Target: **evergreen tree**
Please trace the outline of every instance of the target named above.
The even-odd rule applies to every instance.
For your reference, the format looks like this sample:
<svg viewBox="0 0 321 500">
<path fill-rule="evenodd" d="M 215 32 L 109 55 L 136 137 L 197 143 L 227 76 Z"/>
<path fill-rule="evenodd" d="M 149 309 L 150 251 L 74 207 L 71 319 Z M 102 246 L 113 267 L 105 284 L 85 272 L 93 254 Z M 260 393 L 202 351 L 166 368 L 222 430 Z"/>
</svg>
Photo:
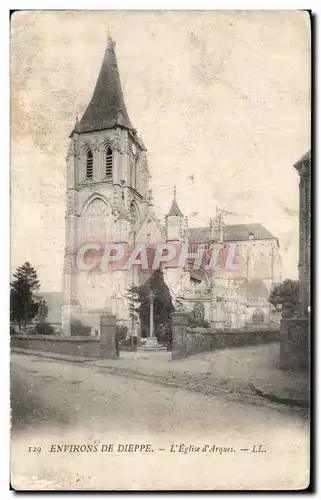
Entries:
<svg viewBox="0 0 321 500">
<path fill-rule="evenodd" d="M 139 317 L 139 288 L 141 288 L 134 284 L 132 284 L 127 290 L 126 296 L 128 300 L 129 314 L 130 319 L 132 323 L 132 326 Z"/>
<path fill-rule="evenodd" d="M 31 266 L 29 262 L 28 262 L 17 268 L 17 270 L 13 276 L 13 280 L 10 284 L 10 318 L 11 322 L 17 322 L 20 330 L 23 325 L 25 327 L 38 313 L 39 309 L 39 297 L 35 297 L 35 293 L 39 288 L 40 286 L 35 269 Z"/>
</svg>

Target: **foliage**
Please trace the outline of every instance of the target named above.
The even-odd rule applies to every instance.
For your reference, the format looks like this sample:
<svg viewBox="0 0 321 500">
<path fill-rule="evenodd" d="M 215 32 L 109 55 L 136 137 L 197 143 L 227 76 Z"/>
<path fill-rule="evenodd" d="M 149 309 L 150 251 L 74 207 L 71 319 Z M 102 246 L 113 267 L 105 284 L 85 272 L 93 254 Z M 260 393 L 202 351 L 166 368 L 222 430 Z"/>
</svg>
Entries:
<svg viewBox="0 0 321 500">
<path fill-rule="evenodd" d="M 295 313 L 298 311 L 299 303 L 299 283 L 297 280 L 285 279 L 282 283 L 274 285 L 270 293 L 269 301 L 277 311 L 281 311 L 283 313 L 287 311 Z"/>
<path fill-rule="evenodd" d="M 132 323 L 136 322 L 139 318 L 139 313 L 138 315 L 140 301 L 139 303 L 139 288 L 136 284 L 132 284 L 127 290 L 126 296 L 128 300 L 129 316 L 130 320 L 131 319 Z"/>
<path fill-rule="evenodd" d="M 196 318 L 192 315 L 189 315 L 188 320 L 188 326 L 192 328 L 195 327 L 210 328 L 210 323 L 207 321 L 201 318 Z"/>
<path fill-rule="evenodd" d="M 56 333 L 54 328 L 53 328 L 51 324 L 44 320 L 40 320 L 42 321 L 37 322 L 32 331 L 31 332 L 32 334 L 37 335 L 53 335 Z"/>
<path fill-rule="evenodd" d="M 73 318 L 70 327 L 71 336 L 90 336 L 91 332 L 91 327 L 87 325 L 86 326 L 83 322 L 76 318 Z"/>
<path fill-rule="evenodd" d="M 210 327 L 210 323 L 206 321 L 205 322 L 204 316 L 205 312 L 203 303 L 199 301 L 198 301 L 194 303 L 192 311 L 189 313 L 188 322 L 189 327 L 199 327 L 208 328 Z"/>
<path fill-rule="evenodd" d="M 26 327 L 31 320 L 38 314 L 40 298 L 35 296 L 35 292 L 39 289 L 40 286 L 35 269 L 31 266 L 29 262 L 28 262 L 17 268 L 17 269 L 13 276 L 13 280 L 10 284 L 10 321 L 18 323 L 20 332 L 21 327 Z"/>
<path fill-rule="evenodd" d="M 156 331 L 156 336 L 160 344 L 167 344 L 167 345 L 172 343 L 172 332 L 169 326 L 170 325 L 166 325 L 162 324 L 157 326 Z"/>
</svg>

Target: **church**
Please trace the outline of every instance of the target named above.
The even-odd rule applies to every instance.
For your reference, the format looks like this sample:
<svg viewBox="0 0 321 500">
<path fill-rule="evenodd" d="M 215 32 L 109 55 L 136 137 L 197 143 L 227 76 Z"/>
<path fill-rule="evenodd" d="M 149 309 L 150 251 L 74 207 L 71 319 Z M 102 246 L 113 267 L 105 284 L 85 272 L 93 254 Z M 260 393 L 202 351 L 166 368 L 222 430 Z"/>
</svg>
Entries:
<svg viewBox="0 0 321 500">
<path fill-rule="evenodd" d="M 109 37 L 99 76 L 91 99 L 81 119 L 77 119 L 70 136 L 70 143 L 67 155 L 67 197 L 65 221 L 65 247 L 63 277 L 62 333 L 69 337 L 71 322 L 77 318 L 91 326 L 93 332 L 99 332 L 100 316 L 105 313 L 114 314 L 118 323 L 128 326 L 129 331 L 133 328 L 129 319 L 127 291 L 132 284 L 141 285 L 151 274 L 134 266 L 129 272 L 118 268 L 110 272 L 103 272 L 98 266 L 87 271 L 80 269 L 77 263 L 77 253 L 82 246 L 92 243 L 118 243 L 130 249 L 140 242 L 152 247 L 159 242 L 187 242 L 190 254 L 200 249 L 205 250 L 218 243 L 224 248 L 232 243 L 237 247 L 236 261 L 240 264 L 238 273 L 223 268 L 211 274 L 203 266 L 195 267 L 163 266 L 164 278 L 169 288 L 174 305 L 178 303 L 190 312 L 199 304 L 202 318 L 209 322 L 212 328 L 243 328 L 253 323 L 270 324 L 275 320 L 267 298 L 272 285 L 281 281 L 281 262 L 278 239 L 259 223 L 228 225 L 228 213 L 218 209 L 216 214 L 209 218 L 208 226 L 190 228 L 188 219 L 179 209 L 179 194 L 174 187 L 172 203 L 162 224 L 154 211 L 152 191 L 149 187 L 150 176 L 145 145 L 130 120 L 124 99 L 115 51 L 115 42 Z"/>
</svg>

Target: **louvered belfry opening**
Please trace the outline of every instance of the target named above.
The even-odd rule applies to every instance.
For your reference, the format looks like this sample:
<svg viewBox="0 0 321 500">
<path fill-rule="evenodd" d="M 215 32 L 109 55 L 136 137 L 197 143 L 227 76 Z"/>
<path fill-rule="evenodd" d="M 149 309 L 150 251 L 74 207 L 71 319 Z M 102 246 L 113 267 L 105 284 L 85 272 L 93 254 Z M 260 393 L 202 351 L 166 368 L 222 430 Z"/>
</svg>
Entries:
<svg viewBox="0 0 321 500">
<path fill-rule="evenodd" d="M 106 177 L 111 178 L 112 178 L 113 168 L 113 156 L 112 151 L 110 147 L 107 147 L 105 153 L 105 173 Z"/>
<path fill-rule="evenodd" d="M 91 150 L 88 150 L 86 154 L 86 178 L 88 179 L 92 179 L 93 177 L 93 154 Z"/>
</svg>

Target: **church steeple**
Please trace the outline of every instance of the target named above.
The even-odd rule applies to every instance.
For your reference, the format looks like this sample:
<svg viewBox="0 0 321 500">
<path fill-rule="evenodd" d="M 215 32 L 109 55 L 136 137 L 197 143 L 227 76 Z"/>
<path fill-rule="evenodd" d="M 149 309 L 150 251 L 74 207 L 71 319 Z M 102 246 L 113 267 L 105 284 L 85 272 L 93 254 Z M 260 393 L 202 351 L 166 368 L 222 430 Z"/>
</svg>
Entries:
<svg viewBox="0 0 321 500">
<path fill-rule="evenodd" d="M 115 43 L 110 36 L 108 42 L 100 72 L 92 98 L 83 116 L 77 126 L 77 132 L 80 133 L 108 129 L 118 126 L 130 130 L 134 129 L 129 118 L 126 107 L 123 95 L 120 79 L 115 51 Z"/>
</svg>

